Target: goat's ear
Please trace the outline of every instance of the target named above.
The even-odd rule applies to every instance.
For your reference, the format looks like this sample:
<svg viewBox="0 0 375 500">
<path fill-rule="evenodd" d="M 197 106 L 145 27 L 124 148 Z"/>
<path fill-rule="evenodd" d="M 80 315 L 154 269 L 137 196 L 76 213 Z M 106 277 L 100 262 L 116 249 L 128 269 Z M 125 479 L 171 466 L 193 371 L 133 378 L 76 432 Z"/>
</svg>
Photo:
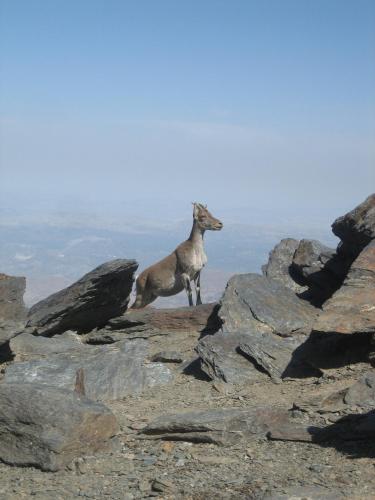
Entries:
<svg viewBox="0 0 375 500">
<path fill-rule="evenodd" d="M 198 204 L 194 202 L 193 203 L 193 217 L 195 221 L 198 218 L 199 208 Z"/>
</svg>

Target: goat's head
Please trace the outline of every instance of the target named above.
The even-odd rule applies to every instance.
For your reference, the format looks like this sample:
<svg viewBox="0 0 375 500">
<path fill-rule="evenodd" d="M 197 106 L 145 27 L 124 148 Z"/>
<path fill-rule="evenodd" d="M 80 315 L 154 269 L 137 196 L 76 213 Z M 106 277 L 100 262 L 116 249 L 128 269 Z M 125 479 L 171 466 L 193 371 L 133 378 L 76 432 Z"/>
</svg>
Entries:
<svg viewBox="0 0 375 500">
<path fill-rule="evenodd" d="M 199 203 L 193 203 L 194 208 L 193 211 L 193 217 L 196 222 L 201 229 L 206 230 L 221 230 L 223 226 L 222 222 L 216 218 L 212 216 L 212 214 L 208 211 L 207 206 Z"/>
</svg>

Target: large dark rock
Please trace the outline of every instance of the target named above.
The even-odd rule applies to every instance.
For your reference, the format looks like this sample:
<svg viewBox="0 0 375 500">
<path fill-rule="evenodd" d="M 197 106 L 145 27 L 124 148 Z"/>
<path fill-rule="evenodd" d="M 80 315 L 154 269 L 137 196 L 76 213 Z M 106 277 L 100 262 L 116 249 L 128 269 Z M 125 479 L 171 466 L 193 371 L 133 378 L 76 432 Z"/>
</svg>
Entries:
<svg viewBox="0 0 375 500">
<path fill-rule="evenodd" d="M 238 408 L 214 409 L 199 411 L 195 411 L 179 414 L 160 416 L 143 429 L 142 433 L 157 439 L 177 440 L 212 443 L 225 446 L 235 444 L 243 441 L 266 436 L 271 427 L 275 428 L 288 422 L 290 418 L 287 411 L 276 407 L 258 407 L 254 408 Z"/>
<path fill-rule="evenodd" d="M 308 287 L 302 283 L 300 279 L 293 273 L 292 264 L 294 255 L 299 245 L 299 241 L 291 238 L 287 238 L 281 240 L 270 253 L 268 263 L 262 266 L 262 271 L 265 276 L 279 282 L 296 293 L 300 294 L 307 291 Z"/>
<path fill-rule="evenodd" d="M 5 274 L 0 274 L 0 320 L 19 322 L 24 320 L 27 312 L 23 301 L 23 297 L 26 286 L 26 279 L 22 277 L 9 276 Z"/>
<path fill-rule="evenodd" d="M 39 359 L 13 363 L 6 368 L 4 380 L 9 383 L 33 383 L 67 389 L 72 391 L 77 389 L 91 399 L 104 401 L 120 399 L 127 395 L 139 393 L 146 388 L 167 383 L 173 378 L 169 369 L 162 363 L 147 363 L 148 350 L 146 341 L 140 340 L 119 342 L 112 346 L 89 346 L 71 345 L 72 351 L 61 354 L 51 354 L 46 358 L 40 353 Z M 44 339 L 44 344 L 41 349 L 44 354 L 62 346 L 56 346 L 55 339 Z M 50 348 L 46 345 L 51 342 Z M 31 350 L 36 346 L 31 345 Z"/>
<path fill-rule="evenodd" d="M 333 233 L 342 240 L 342 244 L 340 248 L 341 253 L 349 256 L 353 260 L 370 241 L 375 238 L 375 194 L 372 194 L 363 202 L 351 211 L 335 220 L 332 226 Z"/>
<path fill-rule="evenodd" d="M 323 311 L 319 316 L 313 327 L 315 331 L 329 333 L 334 332 L 347 334 L 358 333 L 375 332 L 375 241 L 371 241 L 364 249 L 353 263 L 345 280 L 343 286 L 323 305 Z"/>
<path fill-rule="evenodd" d="M 135 260 L 118 259 L 106 263 L 98 267 L 84 276 L 78 281 L 67 288 L 62 290 L 39 302 L 30 309 L 28 317 L 28 326 L 35 327 L 38 333 L 45 335 L 58 334 L 68 330 L 75 330 L 81 332 L 86 332 L 103 325 L 111 318 L 121 315 L 126 309 L 129 302 L 129 297 L 132 287 L 134 273 L 138 266 Z"/>
<path fill-rule="evenodd" d="M 311 326 L 317 315 L 317 309 L 305 301 L 298 298 L 295 293 L 278 282 L 269 278 L 255 274 L 234 275 L 229 281 L 221 302 L 221 307 L 218 314 L 224 325 L 225 330 L 232 332 L 238 331 L 245 332 L 265 332 L 283 335 L 290 335 L 296 332 L 310 333 Z"/>
<path fill-rule="evenodd" d="M 102 404 L 94 402 L 73 392 L 44 385 L 32 384 L 15 384 L 1 383 L 0 388 L 0 459 L 8 464 L 24 466 L 35 466 L 47 471 L 56 471 L 63 468 L 75 458 L 90 453 L 107 448 L 111 438 L 118 432 L 118 426 L 115 418 L 109 409 Z"/>
</svg>

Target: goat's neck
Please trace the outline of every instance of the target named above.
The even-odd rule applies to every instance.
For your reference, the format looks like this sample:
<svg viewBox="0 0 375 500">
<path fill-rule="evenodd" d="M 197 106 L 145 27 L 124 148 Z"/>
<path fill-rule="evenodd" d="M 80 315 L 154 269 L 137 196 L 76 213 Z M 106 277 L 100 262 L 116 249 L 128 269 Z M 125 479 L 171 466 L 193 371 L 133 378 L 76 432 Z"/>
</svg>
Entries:
<svg viewBox="0 0 375 500">
<path fill-rule="evenodd" d="M 200 228 L 196 221 L 194 220 L 191 232 L 188 240 L 192 242 L 195 246 L 202 246 L 203 248 L 203 238 L 205 230 Z"/>
</svg>

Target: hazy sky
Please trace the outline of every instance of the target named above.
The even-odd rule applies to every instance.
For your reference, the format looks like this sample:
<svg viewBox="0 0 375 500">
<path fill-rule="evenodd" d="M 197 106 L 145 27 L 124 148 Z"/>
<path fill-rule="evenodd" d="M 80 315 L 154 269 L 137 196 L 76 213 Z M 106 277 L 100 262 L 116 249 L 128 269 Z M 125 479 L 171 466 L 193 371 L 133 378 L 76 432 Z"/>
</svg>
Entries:
<svg viewBox="0 0 375 500">
<path fill-rule="evenodd" d="M 58 204 L 67 197 L 95 202 L 128 200 L 143 213 L 150 210 L 150 199 L 154 205 L 173 203 L 181 213 L 194 199 L 225 210 L 243 207 L 251 213 L 255 206 L 279 214 L 295 212 L 308 218 L 326 213 L 329 219 L 354 206 L 375 189 L 375 0 L 132 0 L 0 0 L 1 112 L 0 198 L 29 193 L 36 199 L 47 196 Z"/>
</svg>

